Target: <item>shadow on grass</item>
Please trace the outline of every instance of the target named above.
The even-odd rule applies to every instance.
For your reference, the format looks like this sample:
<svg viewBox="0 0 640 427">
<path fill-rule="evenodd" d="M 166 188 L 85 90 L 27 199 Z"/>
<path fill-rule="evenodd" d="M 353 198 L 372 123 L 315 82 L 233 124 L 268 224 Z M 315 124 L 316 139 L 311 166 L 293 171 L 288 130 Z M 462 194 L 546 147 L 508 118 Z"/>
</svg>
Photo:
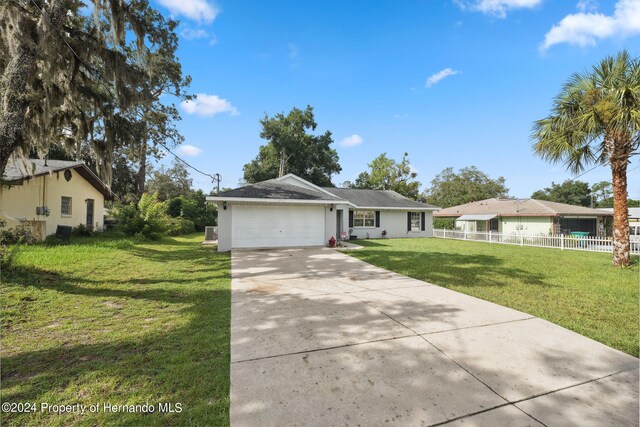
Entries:
<svg viewBox="0 0 640 427">
<path fill-rule="evenodd" d="M 369 251 L 365 248 L 351 253 L 354 257 L 370 263 L 417 279 L 436 283 L 441 286 L 464 286 L 468 287 L 481 286 L 502 286 L 515 279 L 529 285 L 545 287 L 556 286 L 546 282 L 544 274 L 538 274 L 522 269 L 505 266 L 503 259 L 490 255 L 478 254 L 474 255 L 439 252 L 421 252 L 397 250 Z"/>
<path fill-rule="evenodd" d="M 390 245 L 383 243 L 383 239 L 379 239 L 375 241 L 367 239 L 358 239 L 356 240 L 352 240 L 349 242 L 355 244 L 360 245 L 366 247 L 370 246 L 373 247 L 387 247 Z"/>
<path fill-rule="evenodd" d="M 94 298 L 94 302 L 83 299 L 77 304 L 85 304 L 90 309 L 105 303 L 105 299 L 124 300 L 147 300 L 149 304 L 132 306 L 127 304 L 112 317 L 103 311 L 98 322 L 108 319 L 100 331 L 85 318 L 73 320 L 80 326 L 71 333 L 87 337 L 87 343 L 77 344 L 77 340 L 69 340 L 54 329 L 35 328 L 32 335 L 24 334 L 26 341 L 41 335 L 54 338 L 54 347 L 23 351 L 15 347 L 8 351 L 4 348 L 2 360 L 2 402 L 48 401 L 59 404 L 87 403 L 140 404 L 182 403 L 183 412 L 174 414 L 104 413 L 88 416 L 44 414 L 3 414 L 3 425 L 35 425 L 88 423 L 94 425 L 183 425 L 199 420 L 208 420 L 215 425 L 228 424 L 230 339 L 230 288 L 221 284 L 220 279 L 230 279 L 230 257 L 197 247 L 199 243 L 170 241 L 159 242 L 160 250 L 133 245 L 125 251 L 131 256 L 131 273 L 135 276 L 135 258 L 140 257 L 155 263 L 171 262 L 179 266 L 189 261 L 191 277 L 176 273 L 164 278 L 161 269 L 147 273 L 147 277 L 118 280 L 100 279 L 100 274 L 94 272 L 90 278 L 39 269 L 16 267 L 2 277 L 8 286 L 29 288 Z M 58 302 L 52 309 L 60 311 L 59 317 L 48 316 L 44 319 L 69 318 Z M 50 304 L 47 300 L 38 301 L 39 290 L 27 304 Z M 11 334 L 14 327 L 10 321 L 3 324 L 4 334 Z M 130 330 L 114 322 L 131 320 Z M 104 331 L 114 328 L 114 336 Z M 38 347 L 27 342 L 25 347 Z M 68 304 L 75 304 L 67 298 Z"/>
</svg>

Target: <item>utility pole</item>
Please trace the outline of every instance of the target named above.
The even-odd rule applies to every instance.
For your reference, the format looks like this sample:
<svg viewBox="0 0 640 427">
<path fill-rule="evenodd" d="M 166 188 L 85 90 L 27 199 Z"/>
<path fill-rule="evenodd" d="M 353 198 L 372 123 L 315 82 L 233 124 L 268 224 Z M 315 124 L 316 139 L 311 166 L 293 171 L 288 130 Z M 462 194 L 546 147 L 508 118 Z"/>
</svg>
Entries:
<svg viewBox="0 0 640 427">
<path fill-rule="evenodd" d="M 217 183 L 217 187 L 216 194 L 219 194 L 220 190 L 220 186 L 221 176 L 219 173 L 216 173 L 213 177 L 213 178 L 212 182 Z"/>
</svg>

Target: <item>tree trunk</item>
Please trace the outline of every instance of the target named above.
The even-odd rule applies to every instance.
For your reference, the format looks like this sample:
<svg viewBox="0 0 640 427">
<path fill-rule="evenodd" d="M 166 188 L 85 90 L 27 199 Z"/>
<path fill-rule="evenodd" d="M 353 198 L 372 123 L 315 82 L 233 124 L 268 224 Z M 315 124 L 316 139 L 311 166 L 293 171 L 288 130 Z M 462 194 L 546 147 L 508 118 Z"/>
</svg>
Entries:
<svg viewBox="0 0 640 427">
<path fill-rule="evenodd" d="M 628 155 L 625 155 L 624 147 L 628 144 L 615 144 L 614 153 L 610 160 L 612 173 L 614 218 L 613 227 L 613 265 L 622 267 L 630 265 L 630 243 L 629 232 L 628 209 L 627 174 Z"/>
<path fill-rule="evenodd" d="M 2 78 L 3 93 L 2 98 L 2 109 L 0 117 L 0 177 L 4 174 L 9 158 L 17 149 L 25 144 L 24 134 L 25 118 L 30 99 L 26 96 L 29 77 L 33 74 L 36 66 L 36 58 L 35 45 L 23 45 L 18 47 L 17 53 L 8 63 Z"/>
<path fill-rule="evenodd" d="M 139 163 L 140 163 L 137 180 L 138 182 L 138 197 L 141 198 L 145 191 L 146 175 L 147 146 L 146 140 L 141 143 L 140 159 Z"/>
<path fill-rule="evenodd" d="M 286 157 L 286 152 L 284 146 L 283 148 L 281 148 L 280 156 L 279 171 L 279 175 L 277 176 L 281 177 L 285 175 Z"/>
</svg>

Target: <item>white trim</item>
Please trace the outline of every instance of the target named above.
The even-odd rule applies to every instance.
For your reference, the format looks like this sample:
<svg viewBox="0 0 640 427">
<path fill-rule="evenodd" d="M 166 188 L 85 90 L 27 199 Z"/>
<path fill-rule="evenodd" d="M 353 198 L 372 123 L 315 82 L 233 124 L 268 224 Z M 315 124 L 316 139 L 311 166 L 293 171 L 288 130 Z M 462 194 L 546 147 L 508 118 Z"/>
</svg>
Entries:
<svg viewBox="0 0 640 427">
<path fill-rule="evenodd" d="M 277 203 L 282 204 L 317 204 L 321 205 L 344 204 L 343 200 L 315 200 L 293 199 L 277 199 L 255 198 L 231 197 L 225 197 L 207 196 L 206 201 L 209 202 L 245 202 L 256 203 L 273 204 Z"/>
<path fill-rule="evenodd" d="M 315 189 L 319 191 L 332 197 L 337 197 L 336 195 L 300 177 L 294 174 L 290 173 L 281 177 L 275 178 L 275 180 L 280 181 L 285 179 L 286 178 L 292 178 L 310 186 Z"/>
</svg>

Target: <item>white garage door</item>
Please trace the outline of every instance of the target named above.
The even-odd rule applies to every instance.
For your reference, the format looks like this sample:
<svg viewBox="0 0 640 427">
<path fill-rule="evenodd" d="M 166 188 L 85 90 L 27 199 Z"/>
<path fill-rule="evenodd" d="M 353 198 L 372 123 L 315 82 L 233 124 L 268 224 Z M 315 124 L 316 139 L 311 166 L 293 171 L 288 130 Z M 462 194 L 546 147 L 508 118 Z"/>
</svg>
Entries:
<svg viewBox="0 0 640 427">
<path fill-rule="evenodd" d="M 293 206 L 252 206 L 234 205 L 232 216 L 232 248 L 241 248 L 284 247 L 301 246 L 316 246 L 324 244 L 325 215 L 323 207 Z"/>
</svg>

